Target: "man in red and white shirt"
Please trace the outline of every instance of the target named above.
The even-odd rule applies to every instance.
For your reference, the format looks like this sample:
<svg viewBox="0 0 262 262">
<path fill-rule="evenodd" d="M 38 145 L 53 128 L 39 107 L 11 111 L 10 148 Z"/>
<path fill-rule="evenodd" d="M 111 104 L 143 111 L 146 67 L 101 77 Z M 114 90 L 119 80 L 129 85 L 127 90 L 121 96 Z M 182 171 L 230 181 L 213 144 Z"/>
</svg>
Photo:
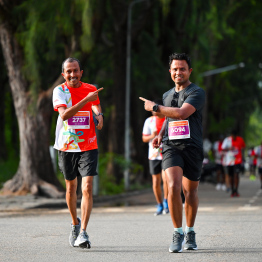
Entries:
<svg viewBox="0 0 262 262">
<path fill-rule="evenodd" d="M 92 192 L 93 178 L 97 173 L 97 167 L 98 149 L 93 116 L 93 111 L 96 115 L 97 125 L 97 129 L 102 129 L 103 125 L 103 116 L 98 94 L 103 88 L 97 90 L 95 86 L 81 82 L 81 78 L 83 73 L 79 60 L 72 58 L 67 58 L 62 65 L 62 75 L 66 82 L 56 87 L 53 92 L 53 102 L 54 110 L 58 111 L 59 115 L 57 120 L 56 131 L 56 135 L 54 148 L 58 150 L 58 155 L 59 167 L 65 178 L 66 186 L 66 200 L 72 218 L 71 229 L 69 239 L 70 246 L 79 246 L 83 248 L 90 248 L 91 244 L 88 236 L 86 232 L 86 228 L 89 220 L 93 204 Z M 77 217 L 77 176 L 82 176 L 82 191 L 81 214 L 81 219 Z"/>
<path fill-rule="evenodd" d="M 239 197 L 238 189 L 239 183 L 239 174 L 241 170 L 241 165 L 243 161 L 243 151 L 245 147 L 245 143 L 242 137 L 238 136 L 237 135 L 237 131 L 232 131 L 232 135 L 224 139 L 222 146 L 222 148 L 225 152 L 225 154 L 223 158 L 223 166 L 226 166 L 228 175 L 229 175 L 232 193 L 231 191 L 231 197 Z"/>
</svg>

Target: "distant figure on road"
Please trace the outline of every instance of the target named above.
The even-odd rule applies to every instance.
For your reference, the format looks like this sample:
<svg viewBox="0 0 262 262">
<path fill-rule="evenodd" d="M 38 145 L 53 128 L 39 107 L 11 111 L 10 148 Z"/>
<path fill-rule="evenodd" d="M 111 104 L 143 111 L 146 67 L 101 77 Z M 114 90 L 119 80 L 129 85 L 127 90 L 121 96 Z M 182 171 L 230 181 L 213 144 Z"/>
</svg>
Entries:
<svg viewBox="0 0 262 262">
<path fill-rule="evenodd" d="M 249 177 L 251 181 L 257 180 L 256 179 L 256 172 L 257 162 L 257 158 L 255 152 L 254 147 L 250 147 L 248 151 L 249 163 L 249 173 L 250 171 Z"/>
<path fill-rule="evenodd" d="M 222 149 L 226 152 L 225 153 L 223 160 L 223 165 L 226 166 L 230 181 L 231 189 L 231 197 L 238 197 L 240 196 L 238 191 L 239 181 L 239 174 L 241 171 L 241 165 L 243 162 L 243 151 L 245 147 L 245 143 L 242 137 L 238 136 L 237 134 L 237 130 L 233 130 L 231 134 L 231 136 L 225 138 L 222 145 Z"/>
<path fill-rule="evenodd" d="M 77 246 L 84 248 L 91 248 L 91 243 L 86 232 L 87 225 L 89 220 L 93 204 L 92 190 L 93 182 L 93 178 L 97 173 L 98 148 L 92 111 L 96 114 L 97 124 L 97 129 L 102 129 L 103 125 L 103 115 L 98 94 L 103 88 L 97 90 L 95 86 L 80 81 L 83 73 L 79 60 L 72 58 L 67 58 L 62 64 L 62 75 L 66 82 L 56 87 L 53 92 L 53 102 L 54 110 L 59 112 L 56 129 L 56 135 L 54 148 L 58 150 L 58 157 L 59 167 L 64 176 L 66 184 L 66 199 L 69 211 L 72 218 L 71 229 L 69 238 L 69 242 L 72 247 Z M 77 217 L 77 177 L 82 176 L 82 190 L 81 213 L 81 219 Z"/>
<path fill-rule="evenodd" d="M 262 190 L 262 141 L 260 145 L 255 147 L 254 150 L 255 155 L 257 159 L 257 163 L 258 171 L 260 178 L 260 187 Z"/>
<path fill-rule="evenodd" d="M 162 169 L 162 145 L 158 148 L 153 148 L 152 143 L 153 138 L 155 138 L 159 133 L 165 120 L 165 116 L 157 112 L 152 112 L 152 116 L 146 119 L 143 129 L 142 134 L 142 138 L 143 142 L 148 143 L 148 148 L 149 170 L 152 177 L 152 184 L 154 195 L 156 199 L 157 203 L 157 208 L 155 216 L 169 213 L 168 205 L 167 200 L 168 191 L 166 178 L 165 173 Z M 161 184 L 161 176 L 162 174 L 164 199 L 162 199 Z M 162 99 L 153 101 L 158 104 L 162 104 Z"/>
<path fill-rule="evenodd" d="M 205 94 L 204 90 L 195 84 L 190 82 L 189 78 L 192 72 L 191 63 L 189 56 L 183 53 L 182 54 L 174 53 L 169 58 L 169 70 L 171 77 L 175 84 L 175 87 L 171 89 L 163 95 L 163 101 L 164 107 L 144 98 L 140 98 L 144 103 L 145 110 L 150 111 L 158 112 L 164 115 L 166 119 L 158 136 L 152 141 L 155 148 L 158 148 L 163 141 L 163 159 L 162 166 L 166 173 L 168 185 L 168 199 L 169 209 L 172 220 L 174 226 L 173 239 L 168 252 L 182 252 L 185 237 L 185 249 L 192 250 L 196 250 L 197 248 L 195 237 L 194 225 L 199 202 L 198 195 L 198 188 L 201 175 L 203 158 L 202 119 L 202 112 L 205 102 Z M 185 234 L 182 227 L 183 207 L 180 192 L 182 185 L 185 197 L 185 207 L 186 223 Z"/>
<path fill-rule="evenodd" d="M 223 140 L 223 136 L 220 136 L 218 141 L 215 141 L 213 145 L 213 153 L 215 160 L 216 165 L 216 169 L 217 181 L 216 190 L 221 190 L 226 191 L 227 188 L 225 182 L 225 174 L 224 169 L 222 164 L 223 154 L 222 146 Z"/>
</svg>

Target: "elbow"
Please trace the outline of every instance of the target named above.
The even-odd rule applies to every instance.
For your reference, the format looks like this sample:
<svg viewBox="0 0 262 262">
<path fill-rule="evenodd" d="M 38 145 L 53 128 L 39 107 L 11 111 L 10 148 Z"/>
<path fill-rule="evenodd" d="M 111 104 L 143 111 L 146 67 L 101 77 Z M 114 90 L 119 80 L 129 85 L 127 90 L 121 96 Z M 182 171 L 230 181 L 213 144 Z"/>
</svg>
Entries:
<svg viewBox="0 0 262 262">
<path fill-rule="evenodd" d="M 183 114 L 178 114 L 176 117 L 176 119 L 180 120 L 184 120 L 187 119 L 187 116 Z"/>
<path fill-rule="evenodd" d="M 66 121 L 68 118 L 64 115 L 66 114 L 60 114 L 60 116 L 62 120 L 62 121 Z"/>
</svg>

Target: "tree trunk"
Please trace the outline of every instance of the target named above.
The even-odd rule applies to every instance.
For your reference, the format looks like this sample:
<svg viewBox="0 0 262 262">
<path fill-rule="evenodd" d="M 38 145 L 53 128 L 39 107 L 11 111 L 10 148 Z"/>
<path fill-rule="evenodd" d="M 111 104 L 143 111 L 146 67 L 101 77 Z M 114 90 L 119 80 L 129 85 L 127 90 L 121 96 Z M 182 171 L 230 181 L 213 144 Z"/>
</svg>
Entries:
<svg viewBox="0 0 262 262">
<path fill-rule="evenodd" d="M 65 194 L 62 192 L 62 187 L 59 182 L 54 173 L 49 151 L 49 137 L 50 123 L 52 108 L 51 99 L 52 89 L 39 95 L 36 106 L 34 106 L 33 101 L 26 87 L 28 86 L 22 75 L 22 71 L 23 57 L 19 46 L 12 31 L 7 24 L 2 23 L 0 26 L 0 39 L 8 72 L 9 80 L 13 98 L 16 115 L 18 120 L 20 143 L 20 160 L 18 170 L 13 178 L 5 183 L 3 189 L 4 193 L 24 194 L 30 192 L 37 195 L 43 195 L 51 197 L 61 197 Z"/>
</svg>

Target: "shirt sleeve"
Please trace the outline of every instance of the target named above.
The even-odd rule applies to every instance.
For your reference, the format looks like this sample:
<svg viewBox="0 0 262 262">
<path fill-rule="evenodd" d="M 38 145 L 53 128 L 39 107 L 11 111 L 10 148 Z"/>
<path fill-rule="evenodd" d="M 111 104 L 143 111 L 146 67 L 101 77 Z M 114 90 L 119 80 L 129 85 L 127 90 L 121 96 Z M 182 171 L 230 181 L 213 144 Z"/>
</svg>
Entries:
<svg viewBox="0 0 262 262">
<path fill-rule="evenodd" d="M 222 144 L 222 149 L 224 150 L 230 148 L 229 142 L 229 138 L 225 138 Z"/>
<path fill-rule="evenodd" d="M 146 135 L 151 135 L 151 131 L 149 123 L 150 119 L 151 118 L 147 118 L 144 124 L 142 134 L 143 135 L 148 136 Z"/>
<path fill-rule="evenodd" d="M 62 88 L 63 87 L 59 86 L 55 88 L 53 92 L 53 103 L 54 111 L 58 111 L 58 108 L 62 106 L 66 107 L 67 109 L 67 105 L 66 98 L 63 91 L 62 92 Z"/>
<path fill-rule="evenodd" d="M 197 110 L 199 110 L 204 107 L 205 101 L 205 92 L 202 88 L 198 89 L 188 96 L 184 102 L 185 103 L 191 104 Z"/>
</svg>

